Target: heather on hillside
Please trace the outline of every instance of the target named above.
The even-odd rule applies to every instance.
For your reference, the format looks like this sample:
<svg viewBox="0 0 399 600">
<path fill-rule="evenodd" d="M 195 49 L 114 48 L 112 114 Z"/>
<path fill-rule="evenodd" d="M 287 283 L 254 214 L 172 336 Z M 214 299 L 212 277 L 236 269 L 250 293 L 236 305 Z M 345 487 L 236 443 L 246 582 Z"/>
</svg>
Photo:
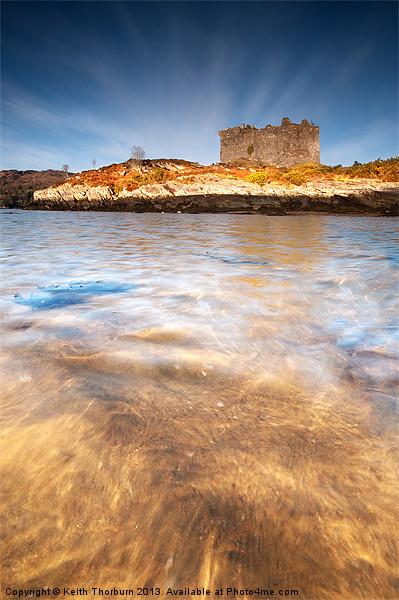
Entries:
<svg viewBox="0 0 399 600">
<path fill-rule="evenodd" d="M 193 176 L 204 175 L 214 175 L 231 179 L 244 180 L 261 185 L 269 184 L 286 185 L 302 185 L 315 180 L 331 180 L 335 181 L 353 179 L 375 179 L 381 182 L 388 182 L 399 181 L 399 158 L 392 158 L 385 160 L 379 159 L 366 164 L 355 163 L 352 167 L 332 166 L 320 164 L 307 164 L 297 165 L 291 168 L 283 168 L 270 165 L 255 167 L 244 163 L 226 164 L 213 164 L 209 166 L 203 166 L 183 160 L 146 160 L 140 169 L 132 167 L 129 162 L 109 165 L 96 170 L 82 172 L 69 180 L 70 185 L 106 186 L 111 187 L 117 193 L 124 189 L 128 191 L 132 191 L 142 186 L 173 181 L 177 179 L 189 181 Z"/>
<path fill-rule="evenodd" d="M 215 176 L 229 180 L 243 180 L 263 186 L 268 184 L 283 187 L 298 186 L 317 181 L 343 182 L 370 179 L 380 182 L 399 182 L 399 157 L 384 160 L 380 158 L 365 164 L 355 162 L 351 167 L 333 166 L 318 164 L 302 164 L 289 168 L 276 167 L 271 165 L 260 165 L 256 167 L 245 163 L 201 165 L 184 160 L 170 159 L 143 160 L 140 166 L 132 164 L 131 159 L 123 163 L 117 163 L 69 176 L 66 182 L 70 186 L 85 185 L 91 188 L 99 186 L 109 187 L 116 195 L 123 191 L 133 191 L 143 186 L 178 181 L 182 183 L 189 183 L 199 176 Z M 66 183 L 65 176 L 61 171 L 46 171 L 42 172 L 13 170 L 1 172 L 1 203 L 3 207 L 25 207 L 32 199 L 34 190 L 51 187 L 55 188 Z"/>
</svg>

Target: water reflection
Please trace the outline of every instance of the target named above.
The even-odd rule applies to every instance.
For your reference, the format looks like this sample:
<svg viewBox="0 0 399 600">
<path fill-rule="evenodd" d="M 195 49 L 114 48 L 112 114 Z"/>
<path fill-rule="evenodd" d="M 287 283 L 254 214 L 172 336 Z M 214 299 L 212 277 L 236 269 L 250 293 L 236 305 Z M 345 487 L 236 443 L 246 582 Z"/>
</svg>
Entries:
<svg viewBox="0 0 399 600">
<path fill-rule="evenodd" d="M 58 285 L 52 285 L 43 287 L 32 293 L 26 298 L 21 297 L 18 293 L 14 294 L 15 299 L 15 303 L 42 310 L 47 309 L 59 308 L 75 304 L 81 304 L 94 297 L 106 294 L 119 293 L 132 289 L 132 285 L 105 282 L 99 281 L 94 282 L 78 281 L 62 286 Z"/>
<path fill-rule="evenodd" d="M 4 513 L 2 589 L 47 586 L 123 588 L 185 586 L 298 589 L 300 598 L 350 600 L 365 598 L 389 600 L 397 597 L 398 494 L 397 489 L 397 307 L 394 293 L 397 263 L 395 219 L 308 216 L 287 218 L 257 216 L 82 214 L 13 212 L 5 217 L 6 255 L 2 294 L 4 311 L 3 365 L 2 508 Z M 67 302 L 38 309 L 15 301 L 15 294 L 34 300 L 40 288 L 51 302 L 60 288 L 72 301 L 82 282 L 106 281 L 110 290 L 85 288 L 84 302 Z"/>
</svg>

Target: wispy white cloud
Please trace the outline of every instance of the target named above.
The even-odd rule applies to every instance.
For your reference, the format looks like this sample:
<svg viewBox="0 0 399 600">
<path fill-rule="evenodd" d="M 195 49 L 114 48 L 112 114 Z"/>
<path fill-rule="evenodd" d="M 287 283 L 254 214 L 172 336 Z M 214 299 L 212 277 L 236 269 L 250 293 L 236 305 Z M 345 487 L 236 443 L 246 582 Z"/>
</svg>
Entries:
<svg viewBox="0 0 399 600">
<path fill-rule="evenodd" d="M 398 148 L 394 143 L 392 139 L 392 123 L 384 118 L 379 118 L 370 123 L 366 123 L 362 126 L 353 127 L 344 132 L 340 132 L 339 140 L 331 141 L 324 148 L 322 143 L 321 160 L 324 164 L 341 164 L 345 166 L 351 165 L 356 160 L 361 163 L 372 161 L 379 157 L 384 159 L 389 158 L 398 154 Z"/>
<path fill-rule="evenodd" d="M 41 148 L 35 144 L 33 145 L 24 143 L 18 144 L 16 143 L 6 142 L 2 145 L 1 162 L 1 169 L 13 169 L 25 170 L 30 169 L 35 170 L 60 169 L 65 162 L 60 164 L 52 149 L 45 149 Z"/>
<path fill-rule="evenodd" d="M 364 161 L 366 156 L 390 153 L 394 137 L 385 108 L 388 103 L 382 94 L 375 109 L 369 99 L 373 76 L 370 65 L 378 46 L 356 34 L 357 21 L 353 23 L 355 42 L 340 37 L 342 22 L 332 23 L 324 33 L 313 28 L 313 13 L 308 12 L 309 23 L 296 8 L 288 12 L 276 9 L 277 3 L 251 3 L 245 14 L 258 14 L 266 20 L 249 22 L 235 20 L 235 9 L 223 11 L 221 3 L 194 3 L 192 8 L 186 3 L 151 3 L 151 13 L 147 13 L 142 3 L 121 2 L 106 3 L 90 16 L 91 2 L 83 2 L 84 18 L 67 3 L 65 26 L 58 26 L 56 3 L 49 3 L 53 28 L 48 27 L 49 37 L 42 37 L 43 29 L 32 31 L 31 23 L 22 19 L 23 39 L 9 41 L 6 50 L 20 66 L 20 72 L 10 69 L 3 88 L 4 104 L 3 117 L 4 161 L 8 166 L 18 168 L 58 167 L 66 161 L 74 171 L 89 168 L 94 156 L 100 165 L 125 160 L 132 145 L 142 145 L 149 156 L 181 157 L 208 163 L 218 160 L 219 152 L 218 130 L 245 122 L 261 126 L 280 123 L 284 115 L 297 122 L 304 118 L 313 119 L 321 128 L 322 161 L 330 163 Z M 38 78 L 25 78 L 24 59 L 28 43 L 35 45 L 31 62 Z M 330 3 L 317 3 L 318 19 L 325 14 L 319 5 Z M 383 115 L 376 125 L 375 116 L 379 113 Z M 244 9 L 237 3 L 237 16 Z M 358 130 L 353 129 L 353 123 L 360 125 Z"/>
</svg>

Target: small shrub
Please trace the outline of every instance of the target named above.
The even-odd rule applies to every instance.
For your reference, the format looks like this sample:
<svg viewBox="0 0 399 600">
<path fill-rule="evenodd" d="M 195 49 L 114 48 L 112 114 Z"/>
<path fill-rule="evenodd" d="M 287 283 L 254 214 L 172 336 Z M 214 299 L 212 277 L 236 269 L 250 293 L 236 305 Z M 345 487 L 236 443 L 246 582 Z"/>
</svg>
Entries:
<svg viewBox="0 0 399 600">
<path fill-rule="evenodd" d="M 281 175 L 277 170 L 270 172 L 270 179 L 271 179 L 276 182 L 280 180 L 281 176 Z"/>
<path fill-rule="evenodd" d="M 245 177 L 245 180 L 251 183 L 255 183 L 261 185 L 261 186 L 268 182 L 269 176 L 267 172 L 255 172 Z"/>
<path fill-rule="evenodd" d="M 165 170 L 159 167 L 157 167 L 153 169 L 150 175 L 153 180 L 157 182 L 161 182 L 164 180 L 165 174 Z"/>
<path fill-rule="evenodd" d="M 122 184 L 114 184 L 114 185 L 110 187 L 115 195 L 119 195 L 120 191 L 121 193 L 124 188 L 124 185 Z"/>
<path fill-rule="evenodd" d="M 148 176 L 147 175 L 143 175 L 136 173 L 138 174 L 133 175 L 131 179 L 134 183 L 141 185 L 142 185 L 145 183 L 147 183 Z"/>
<path fill-rule="evenodd" d="M 252 144 L 251 143 L 248 147 L 247 151 L 249 156 L 251 156 L 253 154 L 254 150 L 254 145 Z"/>
<path fill-rule="evenodd" d="M 300 173 L 306 177 L 310 176 L 316 176 L 323 175 L 331 171 L 331 167 L 323 164 L 309 163 L 299 164 L 294 166 L 291 171 L 295 172 Z"/>
<path fill-rule="evenodd" d="M 298 171 L 294 170 L 282 174 L 281 177 L 285 182 L 295 185 L 299 186 L 304 184 L 306 182 L 306 178 L 305 175 Z"/>
</svg>

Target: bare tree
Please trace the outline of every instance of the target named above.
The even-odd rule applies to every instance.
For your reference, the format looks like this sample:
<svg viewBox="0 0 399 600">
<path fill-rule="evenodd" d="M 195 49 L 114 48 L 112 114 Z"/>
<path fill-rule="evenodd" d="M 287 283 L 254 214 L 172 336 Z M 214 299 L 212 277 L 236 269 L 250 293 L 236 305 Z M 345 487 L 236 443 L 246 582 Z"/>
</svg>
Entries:
<svg viewBox="0 0 399 600">
<path fill-rule="evenodd" d="M 94 157 L 92 160 L 93 169 L 95 170 L 96 168 L 97 161 Z"/>
<path fill-rule="evenodd" d="M 144 150 L 141 146 L 133 146 L 131 149 L 131 160 L 129 161 L 132 167 L 135 166 L 139 169 L 140 174 L 142 174 L 141 168 L 146 154 Z"/>
<path fill-rule="evenodd" d="M 68 178 L 69 165 L 68 164 L 64 164 L 62 167 L 62 169 L 65 173 L 66 178 Z"/>
<path fill-rule="evenodd" d="M 131 149 L 131 158 L 138 160 L 142 160 L 145 158 L 145 154 L 146 154 L 144 150 L 141 146 L 133 146 Z"/>
</svg>

